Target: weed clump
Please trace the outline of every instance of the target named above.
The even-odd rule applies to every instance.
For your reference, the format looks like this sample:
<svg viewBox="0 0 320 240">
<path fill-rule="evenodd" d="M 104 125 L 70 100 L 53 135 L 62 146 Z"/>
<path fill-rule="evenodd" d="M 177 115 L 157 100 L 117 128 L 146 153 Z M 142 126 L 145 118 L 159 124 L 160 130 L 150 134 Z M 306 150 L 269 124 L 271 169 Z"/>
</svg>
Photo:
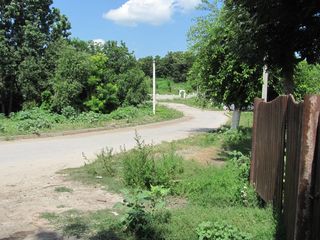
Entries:
<svg viewBox="0 0 320 240">
<path fill-rule="evenodd" d="M 143 142 L 140 136 L 136 135 L 135 139 L 137 144 L 136 148 L 129 153 L 124 155 L 123 162 L 123 177 L 124 181 L 127 186 L 139 188 L 144 189 L 151 189 L 151 186 L 161 185 L 167 187 L 173 186 L 175 180 L 178 175 L 183 172 L 182 162 L 182 158 L 175 153 L 174 149 L 171 149 L 169 153 L 165 154 L 164 153 L 161 157 L 157 157 L 152 145 L 148 145 Z"/>
<path fill-rule="evenodd" d="M 215 223 L 207 222 L 203 222 L 197 227 L 196 231 L 199 240 L 247 240 L 251 240 L 252 238 L 251 236 L 238 230 L 238 229 L 228 224 L 224 223 L 217 222 Z"/>
<path fill-rule="evenodd" d="M 138 190 L 131 194 L 127 193 L 124 202 L 124 204 L 127 209 L 126 213 L 122 219 L 120 225 L 124 231 L 135 236 L 136 239 L 145 240 L 160 240 L 165 239 L 164 234 L 166 231 L 165 224 L 167 224 L 170 220 L 171 215 L 169 211 L 164 209 L 165 205 L 165 196 L 168 195 L 170 190 L 165 188 L 161 186 L 152 186 L 150 191 L 146 190 Z"/>
</svg>

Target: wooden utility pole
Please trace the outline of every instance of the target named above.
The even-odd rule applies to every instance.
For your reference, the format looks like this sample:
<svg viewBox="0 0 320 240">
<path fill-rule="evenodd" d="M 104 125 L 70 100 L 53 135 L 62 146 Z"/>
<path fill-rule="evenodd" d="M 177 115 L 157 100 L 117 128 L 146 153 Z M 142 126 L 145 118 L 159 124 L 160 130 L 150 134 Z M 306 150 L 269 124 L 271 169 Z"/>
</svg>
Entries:
<svg viewBox="0 0 320 240">
<path fill-rule="evenodd" d="M 262 99 L 264 99 L 267 103 L 268 98 L 267 100 L 268 92 L 268 83 L 269 73 L 267 71 L 267 65 L 265 64 L 263 68 L 263 79 L 262 94 Z"/>
<path fill-rule="evenodd" d="M 155 59 L 153 59 L 153 112 L 154 116 L 156 112 L 156 72 Z"/>
</svg>

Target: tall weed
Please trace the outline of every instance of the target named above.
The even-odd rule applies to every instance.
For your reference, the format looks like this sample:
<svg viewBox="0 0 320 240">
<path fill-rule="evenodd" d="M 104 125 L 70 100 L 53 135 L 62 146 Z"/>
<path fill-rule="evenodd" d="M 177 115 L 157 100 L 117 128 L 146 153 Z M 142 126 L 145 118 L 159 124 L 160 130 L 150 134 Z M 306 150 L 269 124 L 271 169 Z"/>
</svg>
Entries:
<svg viewBox="0 0 320 240">
<path fill-rule="evenodd" d="M 175 178 L 181 173 L 183 172 L 182 161 L 181 157 L 177 155 L 173 149 L 168 153 L 161 156 L 162 157 L 157 156 L 153 146 L 145 144 L 143 140 L 137 134 L 135 139 L 137 146 L 131 151 L 124 155 L 123 162 L 123 178 L 126 185 L 133 187 L 141 188 L 146 189 L 150 189 L 152 185 L 161 185 L 166 187 L 170 187 L 174 182 Z"/>
</svg>

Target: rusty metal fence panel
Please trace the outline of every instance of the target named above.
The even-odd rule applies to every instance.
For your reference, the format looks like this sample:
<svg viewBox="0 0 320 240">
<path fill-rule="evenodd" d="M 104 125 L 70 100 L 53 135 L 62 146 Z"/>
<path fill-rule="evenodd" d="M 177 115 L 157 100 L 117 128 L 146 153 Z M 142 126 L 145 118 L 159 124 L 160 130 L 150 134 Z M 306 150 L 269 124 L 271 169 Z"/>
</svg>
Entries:
<svg viewBox="0 0 320 240">
<path fill-rule="evenodd" d="M 316 240 L 320 239 L 320 127 L 318 123 L 318 125 L 317 138 L 316 142 L 316 146 L 314 162 L 314 176 L 313 180 L 314 182 L 312 192 L 313 199 L 313 203 L 312 220 L 311 218 L 312 225 L 311 227 L 312 231 L 312 235 L 311 240 Z M 319 124 L 320 122 L 320 118 L 319 116 L 318 122 Z"/>
<path fill-rule="evenodd" d="M 299 165 L 299 174 L 297 203 L 296 224 L 295 239 L 299 240 L 302 239 L 311 239 L 312 231 L 311 227 L 312 221 L 313 202 L 314 196 L 312 196 L 312 189 L 313 179 L 315 176 L 314 166 L 315 162 L 315 153 L 316 149 L 317 133 L 319 121 L 320 103 L 320 96 L 313 95 L 305 97 L 303 107 L 302 121 L 301 140 L 300 160 Z"/>
<path fill-rule="evenodd" d="M 265 202 L 273 202 L 275 206 L 281 208 L 282 202 L 283 161 L 284 155 L 284 146 L 286 115 L 288 96 L 281 96 L 271 102 L 266 103 L 259 99 L 255 99 L 255 101 L 253 135 L 252 156 L 250 179 L 251 183 L 254 185 L 257 192 Z"/>
<path fill-rule="evenodd" d="M 288 100 L 287 123 L 287 137 L 286 150 L 285 173 L 284 190 L 283 219 L 287 234 L 287 240 L 291 240 L 294 239 L 296 224 L 296 215 L 297 211 L 296 210 L 298 190 L 299 172 L 299 168 L 301 144 L 302 118 L 303 110 L 303 103 L 296 103 L 291 95 Z"/>
<path fill-rule="evenodd" d="M 275 207 L 279 210 L 283 210 L 283 218 L 286 229 L 286 240 L 320 240 L 320 234 L 320 144 L 320 129 L 319 125 L 320 101 L 320 96 L 311 95 L 306 96 L 303 103 L 296 103 L 292 96 L 286 96 L 280 97 L 272 102 L 266 103 L 259 99 L 255 100 L 254 122 L 252 150 L 252 157 L 250 177 L 251 182 L 255 187 L 259 195 L 267 202 L 273 201 Z"/>
</svg>

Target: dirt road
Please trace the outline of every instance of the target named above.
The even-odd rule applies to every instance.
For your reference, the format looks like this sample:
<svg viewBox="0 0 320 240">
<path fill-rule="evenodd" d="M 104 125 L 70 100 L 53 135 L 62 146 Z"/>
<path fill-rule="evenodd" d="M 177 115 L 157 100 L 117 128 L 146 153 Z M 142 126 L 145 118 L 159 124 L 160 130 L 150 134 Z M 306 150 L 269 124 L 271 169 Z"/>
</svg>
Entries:
<svg viewBox="0 0 320 240">
<path fill-rule="evenodd" d="M 38 215 L 44 212 L 60 212 L 70 209 L 93 210 L 111 207 L 117 202 L 121 201 L 121 197 L 99 189 L 93 189 L 78 183 L 66 182 L 61 175 L 54 174 L 59 170 L 66 168 L 81 166 L 84 162 L 82 153 L 91 158 L 104 147 L 108 146 L 117 151 L 122 145 L 129 149 L 134 146 L 135 129 L 147 143 L 159 143 L 163 141 L 170 141 L 184 138 L 193 133 L 205 131 L 218 127 L 225 123 L 228 119 L 223 112 L 204 111 L 180 104 L 168 104 L 168 106 L 184 112 L 185 117 L 177 120 L 135 127 L 100 132 L 48 138 L 20 140 L 7 142 L 0 142 L 0 239 L 47 239 L 36 237 L 40 234 L 47 234 L 49 239 L 56 239 L 54 233 L 47 230 L 45 224 Z M 65 186 L 74 190 L 72 194 L 55 192 L 56 186 Z"/>
</svg>

